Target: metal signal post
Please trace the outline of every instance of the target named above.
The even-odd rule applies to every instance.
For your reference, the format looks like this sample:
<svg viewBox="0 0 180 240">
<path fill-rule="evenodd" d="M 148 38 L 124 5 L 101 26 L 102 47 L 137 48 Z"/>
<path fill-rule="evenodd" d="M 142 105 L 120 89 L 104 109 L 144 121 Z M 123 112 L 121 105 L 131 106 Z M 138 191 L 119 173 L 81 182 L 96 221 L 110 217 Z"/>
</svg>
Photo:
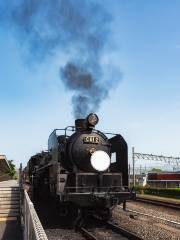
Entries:
<svg viewBox="0 0 180 240">
<path fill-rule="evenodd" d="M 135 150 L 133 146 L 132 149 L 132 157 L 133 173 L 133 186 L 135 186 L 135 160 L 141 159 L 146 160 L 155 161 L 159 161 L 164 162 L 170 165 L 173 165 L 173 169 L 175 169 L 175 167 L 180 167 L 180 157 L 174 157 L 170 156 L 158 155 L 142 153 L 135 152 Z"/>
<path fill-rule="evenodd" d="M 133 168 L 133 185 L 135 188 L 135 156 L 134 147 L 132 147 L 132 154 Z"/>
</svg>

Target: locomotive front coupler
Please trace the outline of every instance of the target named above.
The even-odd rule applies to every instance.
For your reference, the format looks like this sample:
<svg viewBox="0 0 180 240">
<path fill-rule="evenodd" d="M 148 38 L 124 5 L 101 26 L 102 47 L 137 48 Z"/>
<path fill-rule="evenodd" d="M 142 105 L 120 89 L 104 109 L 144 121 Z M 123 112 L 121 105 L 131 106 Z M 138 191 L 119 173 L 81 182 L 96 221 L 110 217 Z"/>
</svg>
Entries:
<svg viewBox="0 0 180 240">
<path fill-rule="evenodd" d="M 91 193 L 91 197 L 90 200 L 94 207 L 95 206 L 102 207 L 102 206 L 106 208 L 110 208 L 113 205 L 117 205 L 119 201 L 118 198 L 114 197 L 113 197 L 108 194 L 107 193 L 102 195 L 98 195 Z"/>
</svg>

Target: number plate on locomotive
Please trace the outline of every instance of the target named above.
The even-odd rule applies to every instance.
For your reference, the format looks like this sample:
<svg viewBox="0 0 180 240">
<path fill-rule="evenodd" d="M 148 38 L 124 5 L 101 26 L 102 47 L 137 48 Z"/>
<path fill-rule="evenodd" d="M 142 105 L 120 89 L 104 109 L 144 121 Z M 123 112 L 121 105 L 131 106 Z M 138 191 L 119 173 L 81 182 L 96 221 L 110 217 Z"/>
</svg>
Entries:
<svg viewBox="0 0 180 240">
<path fill-rule="evenodd" d="M 85 138 L 84 136 L 83 142 L 86 143 L 91 143 L 98 144 L 100 141 L 99 137 L 93 136 L 86 136 Z"/>
</svg>

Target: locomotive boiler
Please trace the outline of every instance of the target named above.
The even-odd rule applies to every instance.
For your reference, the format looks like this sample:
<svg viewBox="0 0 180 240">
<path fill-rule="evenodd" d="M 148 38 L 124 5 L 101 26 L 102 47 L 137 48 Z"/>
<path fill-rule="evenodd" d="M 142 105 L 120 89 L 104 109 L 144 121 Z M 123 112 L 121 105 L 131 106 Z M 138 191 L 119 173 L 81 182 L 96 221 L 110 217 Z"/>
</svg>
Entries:
<svg viewBox="0 0 180 240">
<path fill-rule="evenodd" d="M 113 207 L 130 199 L 134 198 L 135 193 L 128 188 L 128 153 L 127 144 L 124 139 L 120 134 L 114 134 L 104 133 L 95 129 L 98 122 L 98 115 L 91 113 L 84 119 L 75 119 L 75 126 L 69 126 L 63 129 L 55 129 L 50 135 L 48 141 L 48 151 L 39 153 L 31 157 L 27 166 L 27 171 L 31 184 L 33 188 L 34 196 L 38 196 L 43 199 L 52 198 L 55 202 L 60 215 L 65 215 L 72 214 L 75 216 L 79 209 L 83 211 L 94 212 L 103 218 L 109 218 Z M 111 137 L 107 137 L 109 134 Z"/>
</svg>

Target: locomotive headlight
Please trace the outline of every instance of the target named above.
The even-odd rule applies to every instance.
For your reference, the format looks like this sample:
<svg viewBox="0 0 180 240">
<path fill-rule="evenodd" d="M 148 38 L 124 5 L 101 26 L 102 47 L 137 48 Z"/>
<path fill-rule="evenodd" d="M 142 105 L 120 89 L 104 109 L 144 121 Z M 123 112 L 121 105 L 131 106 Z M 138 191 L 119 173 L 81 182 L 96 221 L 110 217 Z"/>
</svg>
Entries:
<svg viewBox="0 0 180 240">
<path fill-rule="evenodd" d="M 104 171 L 108 169 L 110 165 L 110 159 L 109 155 L 105 152 L 101 150 L 97 150 L 99 151 L 96 151 L 92 154 L 90 159 L 92 167 L 96 170 L 99 171 Z"/>
<path fill-rule="evenodd" d="M 87 120 L 90 125 L 95 126 L 98 122 L 99 120 L 97 115 L 92 113 L 91 113 L 87 116 Z"/>
</svg>

